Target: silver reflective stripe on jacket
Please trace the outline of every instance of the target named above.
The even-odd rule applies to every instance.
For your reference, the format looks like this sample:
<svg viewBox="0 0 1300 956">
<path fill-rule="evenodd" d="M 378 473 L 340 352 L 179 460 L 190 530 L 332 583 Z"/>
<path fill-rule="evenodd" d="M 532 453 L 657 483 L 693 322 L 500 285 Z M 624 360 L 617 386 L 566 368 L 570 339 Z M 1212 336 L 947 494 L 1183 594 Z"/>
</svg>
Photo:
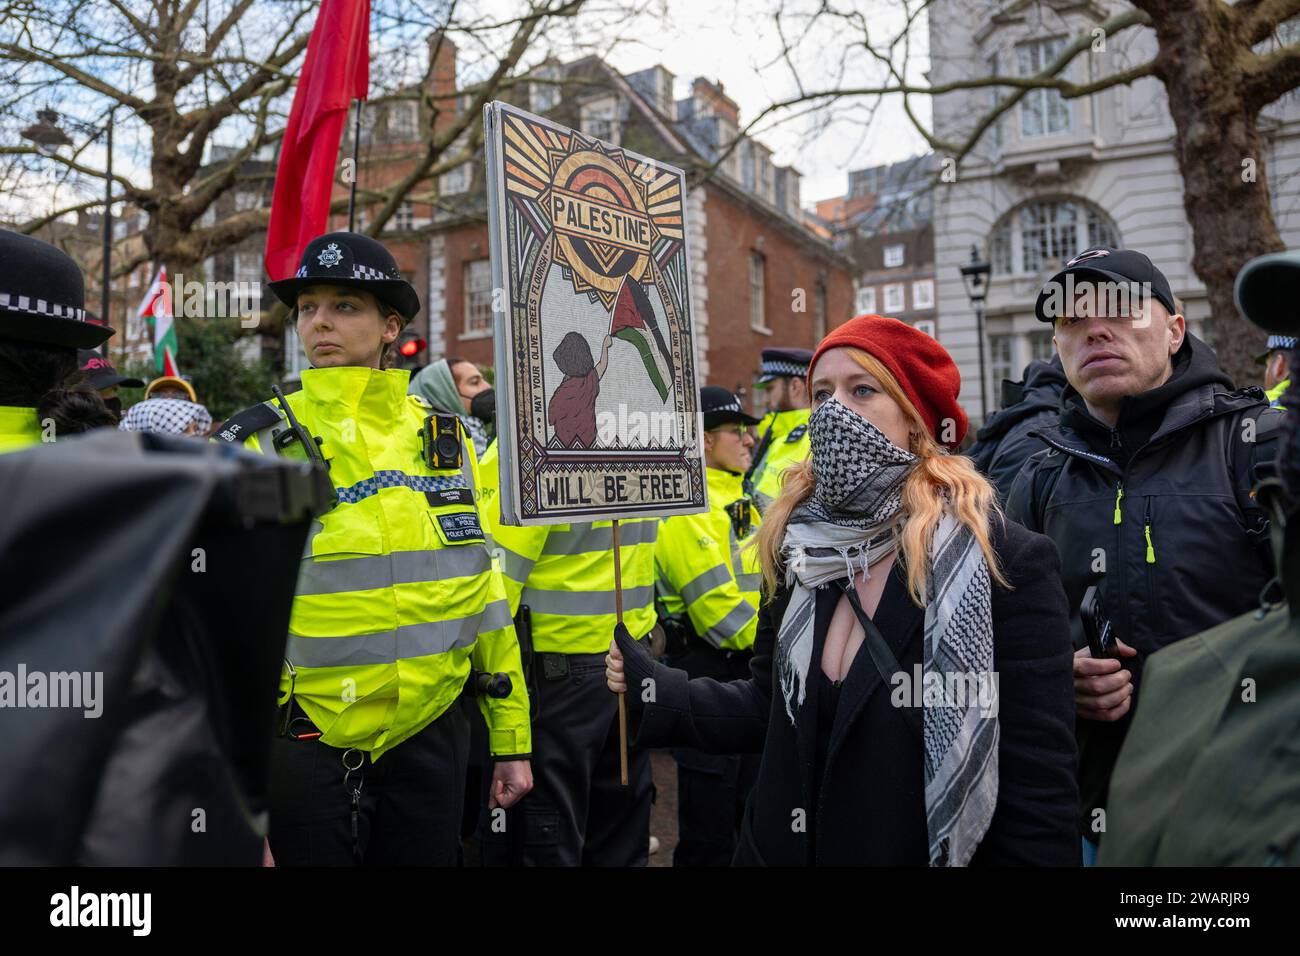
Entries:
<svg viewBox="0 0 1300 956">
<path fill-rule="evenodd" d="M 613 527 L 596 528 L 590 524 L 579 524 L 566 531 L 553 531 L 548 534 L 542 552 L 546 556 L 577 554 L 613 550 Z M 658 520 L 645 520 L 625 523 L 620 526 L 620 547 L 629 547 L 642 544 L 652 544 L 657 540 Z"/>
<path fill-rule="evenodd" d="M 710 591 L 728 582 L 731 578 L 731 570 L 724 565 L 719 564 L 699 575 L 682 587 L 680 594 L 681 598 L 688 606 L 693 604 Z"/>
<path fill-rule="evenodd" d="M 301 565 L 296 592 L 298 596 L 322 595 L 382 588 L 398 584 L 420 583 L 479 575 L 491 568 L 491 558 L 484 547 L 471 546 L 426 550 L 400 551 L 379 555 L 370 555 L 332 560 L 305 560 Z"/>
<path fill-rule="evenodd" d="M 735 636 L 750 620 L 756 613 L 752 605 L 747 601 L 742 599 L 717 623 L 708 629 L 703 636 L 713 647 L 720 648 L 724 641 Z"/>
<path fill-rule="evenodd" d="M 286 656 L 296 667 L 325 667 L 393 664 L 396 660 L 433 655 L 473 645 L 479 633 L 499 629 L 510 623 L 508 604 L 504 601 L 494 601 L 478 613 L 464 618 L 401 626 L 392 630 L 372 634 L 338 637 L 308 637 L 290 634 Z"/>
<path fill-rule="evenodd" d="M 614 590 L 586 591 L 546 590 L 525 587 L 522 591 L 520 602 L 529 606 L 534 613 L 562 615 L 599 615 L 615 613 L 615 594 Z M 625 614 L 648 606 L 653 602 L 653 585 L 623 589 L 623 608 Z"/>
</svg>

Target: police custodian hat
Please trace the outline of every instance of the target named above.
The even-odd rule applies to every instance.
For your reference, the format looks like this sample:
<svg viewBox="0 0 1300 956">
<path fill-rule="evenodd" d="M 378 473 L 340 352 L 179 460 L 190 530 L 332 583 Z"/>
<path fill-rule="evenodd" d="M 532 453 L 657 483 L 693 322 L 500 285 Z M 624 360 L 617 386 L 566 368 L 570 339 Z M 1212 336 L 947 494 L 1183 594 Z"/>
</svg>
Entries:
<svg viewBox="0 0 1300 956">
<path fill-rule="evenodd" d="M 87 349 L 97 348 L 114 333 L 111 327 L 89 323 L 84 305 L 84 278 L 78 265 L 66 254 L 53 245 L 13 231 L 0 229 L 0 338 L 53 346 Z"/>
<path fill-rule="evenodd" d="M 726 388 L 719 386 L 704 386 L 700 391 L 700 407 L 705 431 L 727 424 L 743 424 L 751 426 L 759 424 L 760 420 L 745 413 L 739 398 Z"/>
<path fill-rule="evenodd" d="M 393 256 L 382 244 L 370 237 L 353 232 L 341 231 L 314 238 L 305 248 L 299 268 L 293 277 L 268 283 L 272 292 L 290 308 L 296 308 L 298 293 L 304 288 L 315 285 L 334 285 L 355 288 L 368 292 L 395 310 L 408 322 L 414 318 L 420 307 L 419 298 L 413 286 L 401 276 Z"/>
<path fill-rule="evenodd" d="M 811 350 L 798 348 L 764 348 L 761 354 L 761 367 L 758 385 L 766 384 L 780 377 L 806 378 L 813 353 Z"/>
</svg>

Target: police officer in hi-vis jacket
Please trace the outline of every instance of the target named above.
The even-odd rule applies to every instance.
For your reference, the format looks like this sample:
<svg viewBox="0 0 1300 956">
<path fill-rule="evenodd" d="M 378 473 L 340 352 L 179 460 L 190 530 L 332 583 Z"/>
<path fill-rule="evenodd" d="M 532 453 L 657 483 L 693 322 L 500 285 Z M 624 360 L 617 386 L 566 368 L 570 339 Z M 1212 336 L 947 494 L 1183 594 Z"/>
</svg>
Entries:
<svg viewBox="0 0 1300 956">
<path fill-rule="evenodd" d="M 408 393 L 409 372 L 391 368 L 391 345 L 419 309 L 418 297 L 382 244 L 362 235 L 337 231 L 309 242 L 295 276 L 269 285 L 290 308 L 311 367 L 302 373 L 302 389 L 286 398 L 251 407 L 226 422 L 218 437 L 269 454 L 323 459 L 338 503 L 314 525 L 301 564 L 281 682 L 281 714 L 274 752 L 269 846 L 278 864 L 457 864 L 469 742 L 468 719 L 455 703 L 463 692 L 478 692 L 494 761 L 490 797 L 493 806 L 509 807 L 531 788 L 529 707 L 517 642 L 500 574 L 493 567 L 476 500 L 477 463 L 456 417 L 435 415 L 426 401 Z"/>
</svg>

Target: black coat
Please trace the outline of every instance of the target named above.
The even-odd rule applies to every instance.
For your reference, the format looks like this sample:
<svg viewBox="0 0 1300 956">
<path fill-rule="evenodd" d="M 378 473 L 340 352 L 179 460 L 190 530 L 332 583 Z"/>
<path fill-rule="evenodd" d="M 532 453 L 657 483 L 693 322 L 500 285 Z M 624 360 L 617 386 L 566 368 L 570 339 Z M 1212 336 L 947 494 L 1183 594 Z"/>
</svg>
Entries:
<svg viewBox="0 0 1300 956">
<path fill-rule="evenodd" d="M 1059 356 L 1054 355 L 1050 362 L 1033 361 L 1026 367 L 1022 382 L 1002 381 L 1002 408 L 992 415 L 976 435 L 977 441 L 966 453 L 994 485 L 1002 501 L 1006 502 L 1018 471 L 1031 456 L 1044 448 L 1043 442 L 1031 433 L 1041 428 L 1056 424 L 1059 418 L 1060 396 L 1067 383 Z"/>
<path fill-rule="evenodd" d="M 1174 360 L 1174 375 L 1160 387 L 1125 401 L 1114 429 L 1094 418 L 1073 386 L 1063 392 L 1061 422 L 1037 433 L 1049 447 L 1033 456 L 1019 474 L 1007 503 L 1007 516 L 1053 539 L 1060 555 L 1076 648 L 1087 645 L 1077 613 L 1086 588 L 1094 583 L 1117 636 L 1138 651 L 1138 657 L 1121 659 L 1133 675 L 1135 697 L 1129 713 L 1116 722 L 1079 721 L 1081 823 L 1091 825 L 1094 809 L 1105 807 L 1110 773 L 1141 695 L 1141 674 L 1146 657 L 1163 647 L 1254 609 L 1272 573 L 1267 517 L 1249 497 L 1258 469 L 1273 457 L 1283 411 L 1268 409 L 1262 389 L 1233 390 L 1210 348 L 1190 334 Z"/>
<path fill-rule="evenodd" d="M 922 741 L 890 699 L 891 689 L 880 678 L 865 645 L 855 656 L 842 688 L 815 807 L 813 803 L 818 680 L 810 672 L 805 700 L 792 725 L 775 682 L 774 654 L 776 634 L 791 595 L 784 587 L 761 609 L 750 680 L 721 683 L 706 679 L 689 680 L 683 672 L 655 665 L 654 703 L 643 704 L 635 690 L 628 694 L 639 746 L 685 745 L 716 753 L 762 752 L 762 766 L 747 804 L 736 865 L 923 865 L 928 861 Z M 994 522 L 994 547 L 1014 591 L 993 586 L 994 661 L 1000 692 L 999 798 L 992 824 L 973 861 L 977 864 L 1075 865 L 1079 862 L 1073 695 L 1068 618 L 1056 554 L 1051 542 L 1014 524 Z M 924 612 L 908 598 L 901 562 L 896 562 L 874 618 L 906 673 L 922 660 Z M 840 591 L 829 584 L 817 593 L 812 667 L 820 668 L 821 649 Z"/>
</svg>

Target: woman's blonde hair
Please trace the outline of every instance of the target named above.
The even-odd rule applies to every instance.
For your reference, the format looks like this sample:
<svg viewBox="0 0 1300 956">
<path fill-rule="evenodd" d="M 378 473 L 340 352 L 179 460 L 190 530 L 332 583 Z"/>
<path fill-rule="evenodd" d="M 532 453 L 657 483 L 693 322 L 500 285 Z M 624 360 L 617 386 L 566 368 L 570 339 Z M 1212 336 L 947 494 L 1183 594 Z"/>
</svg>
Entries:
<svg viewBox="0 0 1300 956">
<path fill-rule="evenodd" d="M 947 506 L 958 520 L 972 531 L 985 557 L 992 578 L 1004 587 L 1009 587 L 991 544 L 989 529 L 992 517 L 1004 520 L 993 487 L 964 455 L 947 455 L 889 370 L 870 354 L 857 348 L 845 347 L 852 359 L 879 381 L 883 389 L 902 409 L 910 422 L 910 451 L 920 459 L 902 486 L 902 503 L 905 516 L 900 548 L 907 572 L 909 594 L 917 605 L 925 607 L 930 545 L 936 528 L 945 508 L 945 490 L 948 498 Z M 766 594 L 774 595 L 780 574 L 781 550 L 787 523 L 793 510 L 811 496 L 815 487 L 811 457 L 785 470 L 780 494 L 766 512 L 756 537 Z"/>
</svg>

